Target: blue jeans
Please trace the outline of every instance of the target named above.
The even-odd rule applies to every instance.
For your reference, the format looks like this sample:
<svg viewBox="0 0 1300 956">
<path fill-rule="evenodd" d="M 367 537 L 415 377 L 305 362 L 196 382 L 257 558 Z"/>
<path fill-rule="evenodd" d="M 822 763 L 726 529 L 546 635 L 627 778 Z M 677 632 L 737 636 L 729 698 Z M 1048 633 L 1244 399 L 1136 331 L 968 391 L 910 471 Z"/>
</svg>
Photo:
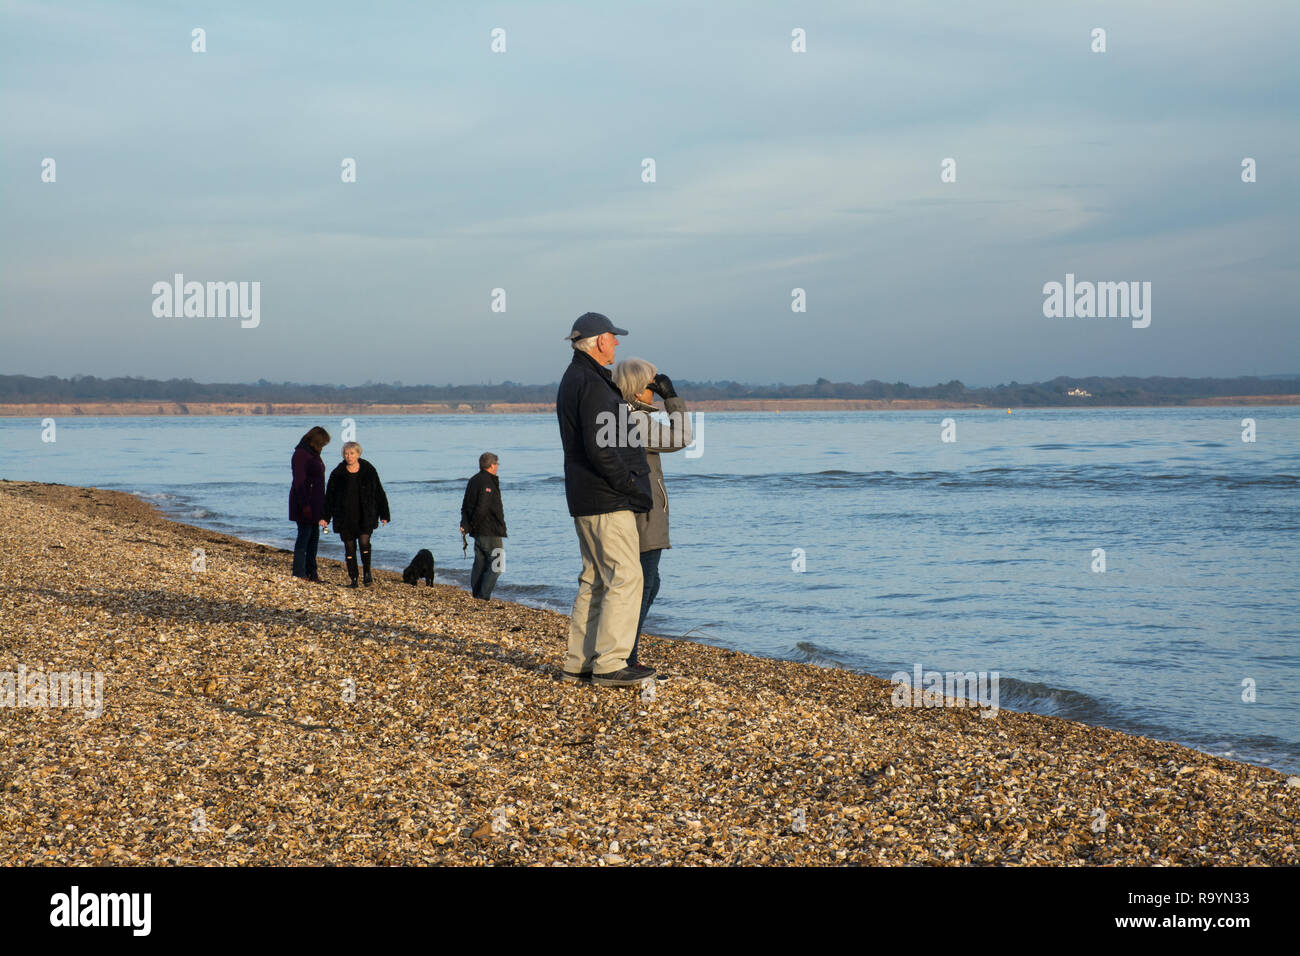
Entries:
<svg viewBox="0 0 1300 956">
<path fill-rule="evenodd" d="M 314 579 L 317 575 L 317 555 L 320 533 L 320 528 L 318 522 L 305 522 L 299 521 L 297 537 L 295 542 L 292 573 L 296 577 Z"/>
<path fill-rule="evenodd" d="M 662 553 L 662 549 L 641 552 L 640 557 L 643 579 L 641 608 L 632 652 L 628 659 L 628 665 L 638 664 L 638 652 L 639 636 L 644 626 L 646 616 L 657 595 L 660 585 L 659 564 Z"/>
<path fill-rule="evenodd" d="M 481 536 L 475 537 L 474 560 L 470 578 L 472 597 L 489 600 L 501 572 L 493 570 L 494 557 L 493 551 L 502 548 L 502 541 L 501 537 Z M 505 552 L 501 550 L 497 557 L 503 558 Z"/>
</svg>

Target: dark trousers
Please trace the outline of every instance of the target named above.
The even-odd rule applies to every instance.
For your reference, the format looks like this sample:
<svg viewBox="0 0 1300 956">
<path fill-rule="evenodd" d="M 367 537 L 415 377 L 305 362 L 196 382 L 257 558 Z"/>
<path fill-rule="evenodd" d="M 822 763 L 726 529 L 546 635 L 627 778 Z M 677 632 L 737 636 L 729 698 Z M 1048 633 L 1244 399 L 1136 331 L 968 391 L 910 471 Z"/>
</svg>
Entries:
<svg viewBox="0 0 1300 956">
<path fill-rule="evenodd" d="M 345 537 L 341 534 L 345 550 L 345 565 L 350 579 L 355 580 L 358 576 L 356 543 L 359 541 L 364 572 L 369 575 L 371 568 L 371 549 L 370 545 L 371 537 L 370 533 L 362 533 L 357 537 Z"/>
<path fill-rule="evenodd" d="M 657 595 L 660 585 L 659 564 L 662 553 L 662 549 L 641 552 L 640 557 L 643 579 L 642 598 L 640 614 L 637 627 L 637 632 L 632 652 L 628 659 L 628 665 L 638 664 L 638 654 L 639 636 L 644 626 L 646 616 Z"/>
<path fill-rule="evenodd" d="M 487 536 L 475 536 L 474 559 L 470 580 L 473 597 L 489 600 L 501 572 L 493 570 L 494 562 L 503 561 L 504 554 L 501 537 Z"/>
<path fill-rule="evenodd" d="M 320 533 L 320 526 L 316 521 L 306 522 L 299 521 L 293 560 L 293 575 L 302 578 L 315 578 L 317 574 L 317 555 Z"/>
</svg>

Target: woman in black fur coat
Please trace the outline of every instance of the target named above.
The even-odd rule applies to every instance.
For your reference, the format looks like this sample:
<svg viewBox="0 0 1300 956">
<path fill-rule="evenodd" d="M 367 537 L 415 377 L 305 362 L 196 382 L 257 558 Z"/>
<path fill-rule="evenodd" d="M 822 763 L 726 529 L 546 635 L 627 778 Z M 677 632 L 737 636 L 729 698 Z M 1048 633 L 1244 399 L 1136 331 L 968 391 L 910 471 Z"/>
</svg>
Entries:
<svg viewBox="0 0 1300 956">
<path fill-rule="evenodd" d="M 357 587 L 358 571 L 356 549 L 359 540 L 365 586 L 372 585 L 370 536 L 379 524 L 387 524 L 390 520 L 389 505 L 376 469 L 371 463 L 360 457 L 361 447 L 358 442 L 346 442 L 343 447 L 343 460 L 331 473 L 326 487 L 324 511 L 320 526 L 325 529 L 332 520 L 336 533 L 342 538 L 345 548 L 345 557 L 351 587 Z"/>
</svg>

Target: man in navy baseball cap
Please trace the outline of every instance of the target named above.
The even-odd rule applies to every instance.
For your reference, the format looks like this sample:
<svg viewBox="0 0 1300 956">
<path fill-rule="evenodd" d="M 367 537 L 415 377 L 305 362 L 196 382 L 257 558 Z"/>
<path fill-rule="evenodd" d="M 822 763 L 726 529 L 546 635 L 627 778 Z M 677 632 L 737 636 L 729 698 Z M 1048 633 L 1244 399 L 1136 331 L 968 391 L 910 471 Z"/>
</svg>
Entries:
<svg viewBox="0 0 1300 956">
<path fill-rule="evenodd" d="M 649 511 L 653 504 L 647 457 L 640 443 L 620 440 L 611 426 L 618 418 L 624 399 L 606 367 L 613 363 L 619 335 L 629 334 L 600 313 L 588 312 L 577 318 L 568 337 L 574 354 L 557 391 L 556 410 L 563 449 L 566 499 L 579 541 L 582 569 L 571 616 L 567 653 L 561 676 L 566 681 L 616 687 L 634 686 L 655 678 L 655 669 L 627 662 L 634 649 L 643 587 L 638 531 L 635 516 Z"/>
<path fill-rule="evenodd" d="M 564 339 L 571 341 L 597 336 L 606 333 L 611 333 L 615 335 L 625 335 L 629 334 L 626 330 L 615 327 L 605 315 L 594 312 L 586 312 L 575 321 L 571 331 Z"/>
</svg>

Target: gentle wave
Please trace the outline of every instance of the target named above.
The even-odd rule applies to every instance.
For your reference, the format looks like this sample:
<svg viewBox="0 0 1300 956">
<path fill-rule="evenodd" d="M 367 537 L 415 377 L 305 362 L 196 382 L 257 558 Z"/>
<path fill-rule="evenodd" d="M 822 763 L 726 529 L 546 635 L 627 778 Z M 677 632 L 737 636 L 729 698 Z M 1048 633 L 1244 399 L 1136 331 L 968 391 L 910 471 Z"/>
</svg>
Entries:
<svg viewBox="0 0 1300 956">
<path fill-rule="evenodd" d="M 790 659 L 800 662 L 813 664 L 817 666 L 842 668 L 846 666 L 844 661 L 829 650 L 812 642 L 798 642 L 790 653 Z"/>
<path fill-rule="evenodd" d="M 1218 735 L 1181 731 L 1155 721 L 1136 719 L 1120 707 L 1079 691 L 998 675 L 998 708 L 1011 711 L 1043 715 L 1181 743 L 1187 746 L 1231 759 L 1247 760 L 1269 766 L 1295 767 L 1300 762 L 1300 746 L 1269 734 L 1244 734 L 1229 741 Z M 791 659 L 842 667 L 832 655 L 813 645 L 807 645 L 807 649 L 790 654 Z M 890 677 L 882 672 L 877 676 Z"/>
<path fill-rule="evenodd" d="M 1106 466 L 1086 466 L 1065 468 L 1003 467 L 961 471 L 898 472 L 890 470 L 859 472 L 835 470 L 810 473 L 714 474 L 672 474 L 669 479 L 673 488 L 684 489 L 714 487 L 721 481 L 741 487 L 775 490 L 830 486 L 838 490 L 901 487 L 980 491 L 999 488 L 1024 490 L 1039 489 L 1078 489 L 1094 491 L 1131 491 L 1147 482 L 1161 489 L 1182 491 L 1257 488 L 1300 488 L 1300 476 L 1282 473 L 1269 475 L 1242 473 L 1228 474 L 1190 471 L 1185 473 L 1148 473 Z"/>
</svg>

